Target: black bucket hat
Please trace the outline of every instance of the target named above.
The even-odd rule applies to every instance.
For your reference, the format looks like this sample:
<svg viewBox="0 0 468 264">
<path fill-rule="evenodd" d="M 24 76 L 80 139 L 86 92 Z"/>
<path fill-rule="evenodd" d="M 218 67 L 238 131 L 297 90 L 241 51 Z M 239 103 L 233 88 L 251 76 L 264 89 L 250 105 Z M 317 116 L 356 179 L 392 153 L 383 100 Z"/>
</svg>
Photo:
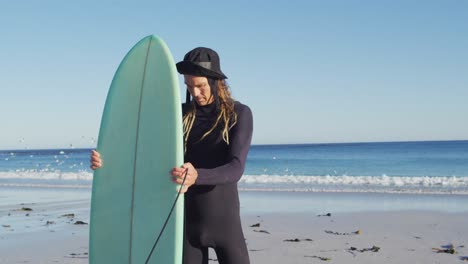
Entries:
<svg viewBox="0 0 468 264">
<path fill-rule="evenodd" d="M 198 47 L 188 52 L 184 57 L 183 61 L 177 63 L 176 66 L 179 73 L 183 74 L 206 77 L 214 79 L 227 79 L 227 77 L 221 70 L 220 66 L 220 62 L 218 54 L 213 50 L 208 48 L 202 47 Z"/>
</svg>

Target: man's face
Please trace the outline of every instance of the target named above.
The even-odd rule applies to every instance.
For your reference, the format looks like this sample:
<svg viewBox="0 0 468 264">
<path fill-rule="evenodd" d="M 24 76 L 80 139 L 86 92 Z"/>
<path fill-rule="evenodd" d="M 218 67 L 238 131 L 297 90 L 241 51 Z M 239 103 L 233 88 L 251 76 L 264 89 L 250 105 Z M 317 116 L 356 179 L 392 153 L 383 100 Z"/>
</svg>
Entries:
<svg viewBox="0 0 468 264">
<path fill-rule="evenodd" d="M 184 75 L 185 83 L 191 95 L 197 103 L 198 105 L 202 106 L 207 105 L 213 102 L 214 101 L 208 81 L 209 80 L 205 77 L 196 76 L 188 75 Z"/>
</svg>

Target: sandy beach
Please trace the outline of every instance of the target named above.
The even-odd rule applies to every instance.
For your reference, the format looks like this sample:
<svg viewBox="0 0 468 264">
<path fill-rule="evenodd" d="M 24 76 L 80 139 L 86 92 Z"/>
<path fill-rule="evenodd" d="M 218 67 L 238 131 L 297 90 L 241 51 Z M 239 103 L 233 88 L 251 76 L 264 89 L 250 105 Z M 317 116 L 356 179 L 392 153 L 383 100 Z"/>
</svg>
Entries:
<svg viewBox="0 0 468 264">
<path fill-rule="evenodd" d="M 245 217 L 245 223 L 260 223 L 260 228 L 247 228 L 246 234 L 252 263 L 319 263 L 323 262 L 332 263 L 459 263 L 460 259 L 468 256 L 468 250 L 465 246 L 468 238 L 468 229 L 465 224 L 468 214 L 462 214 L 427 212 L 405 211 L 401 212 L 379 212 L 334 214 L 319 217 L 311 214 L 271 214 L 254 217 Z M 432 248 L 447 249 L 452 244 L 457 254 L 438 253 Z M 264 230 L 269 233 L 255 232 Z"/>
<path fill-rule="evenodd" d="M 393 205 L 382 201 L 398 201 L 402 196 L 398 194 L 379 195 L 367 194 L 323 194 L 241 192 L 243 226 L 252 263 L 452 263 L 464 263 L 468 256 L 468 226 L 465 221 L 468 217 L 468 209 L 459 208 L 468 198 L 464 196 L 451 197 L 414 195 L 408 196 L 397 203 L 406 204 L 410 201 L 416 201 L 422 210 Z M 3 188 L 0 197 L 0 263 L 88 263 L 88 238 L 90 195 L 90 190 L 60 190 Z M 443 203 L 428 211 L 423 205 L 425 200 L 429 205 L 434 200 L 458 204 L 459 211 L 444 207 Z M 349 208 L 349 197 L 359 204 L 354 208 Z M 210 263 L 217 263 L 215 254 L 210 254 Z M 373 208 L 380 200 L 381 208 Z"/>
</svg>

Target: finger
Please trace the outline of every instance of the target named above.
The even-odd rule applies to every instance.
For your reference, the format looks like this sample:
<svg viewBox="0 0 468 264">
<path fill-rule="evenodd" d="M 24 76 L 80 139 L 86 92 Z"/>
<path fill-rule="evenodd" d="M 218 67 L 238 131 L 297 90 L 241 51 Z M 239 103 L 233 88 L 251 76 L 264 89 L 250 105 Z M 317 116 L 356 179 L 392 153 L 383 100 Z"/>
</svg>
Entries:
<svg viewBox="0 0 468 264">
<path fill-rule="evenodd" d="M 183 169 L 177 169 L 175 170 L 174 170 L 176 174 L 181 175 L 186 171 Z"/>
<path fill-rule="evenodd" d="M 176 176 L 173 176 L 172 179 L 173 182 L 177 184 L 181 184 L 181 180 Z"/>
<path fill-rule="evenodd" d="M 180 167 L 184 169 L 188 169 L 194 166 L 189 162 L 185 163 Z"/>
<path fill-rule="evenodd" d="M 185 177 L 186 174 L 187 176 L 191 173 L 189 173 L 189 169 L 187 168 L 178 168 L 177 173 L 179 177 Z"/>
<path fill-rule="evenodd" d="M 97 167 L 101 167 L 102 166 L 102 162 L 100 161 L 92 161 L 91 164 L 92 166 Z"/>
<path fill-rule="evenodd" d="M 183 176 L 181 177 L 174 176 L 172 180 L 175 183 L 181 185 L 179 184 L 189 185 L 189 186 L 193 184 L 193 180 L 187 176 L 184 181 L 184 177 Z"/>
<path fill-rule="evenodd" d="M 91 161 L 92 160 L 94 162 L 102 162 L 102 159 L 98 157 L 92 157 Z"/>
<path fill-rule="evenodd" d="M 93 164 L 101 164 L 102 162 L 102 160 L 100 159 L 92 159 L 89 161 Z"/>
<path fill-rule="evenodd" d="M 173 171 L 172 169 L 170 173 L 172 176 L 179 177 L 180 177 L 182 173 L 181 172 L 181 171 L 173 169 Z"/>
<path fill-rule="evenodd" d="M 177 175 L 173 175 L 172 180 L 173 178 L 173 181 L 180 184 L 182 181 L 183 177 L 181 177 L 178 173 Z"/>
<path fill-rule="evenodd" d="M 188 182 L 186 179 L 185 182 L 183 177 L 178 177 L 174 179 L 173 178 L 173 182 L 180 185 L 180 184 L 184 184 L 187 185 L 188 183 Z"/>
<path fill-rule="evenodd" d="M 178 173 L 185 171 L 185 169 L 176 167 L 175 167 L 171 170 Z"/>
<path fill-rule="evenodd" d="M 188 181 L 188 180 L 191 176 L 187 173 L 183 172 L 179 174 L 178 177 L 180 180 L 180 181 L 184 181 L 184 178 L 187 183 Z"/>
</svg>

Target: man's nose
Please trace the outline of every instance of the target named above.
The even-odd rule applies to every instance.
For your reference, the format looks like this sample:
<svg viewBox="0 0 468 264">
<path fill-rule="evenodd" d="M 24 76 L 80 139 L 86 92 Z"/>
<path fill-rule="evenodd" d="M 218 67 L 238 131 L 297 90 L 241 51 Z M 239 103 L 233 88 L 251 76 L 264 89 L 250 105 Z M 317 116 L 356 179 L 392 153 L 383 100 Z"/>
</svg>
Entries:
<svg viewBox="0 0 468 264">
<path fill-rule="evenodd" d="M 192 95 L 193 97 L 197 97 L 200 93 L 200 89 L 196 88 L 195 87 L 192 91 Z"/>
</svg>

